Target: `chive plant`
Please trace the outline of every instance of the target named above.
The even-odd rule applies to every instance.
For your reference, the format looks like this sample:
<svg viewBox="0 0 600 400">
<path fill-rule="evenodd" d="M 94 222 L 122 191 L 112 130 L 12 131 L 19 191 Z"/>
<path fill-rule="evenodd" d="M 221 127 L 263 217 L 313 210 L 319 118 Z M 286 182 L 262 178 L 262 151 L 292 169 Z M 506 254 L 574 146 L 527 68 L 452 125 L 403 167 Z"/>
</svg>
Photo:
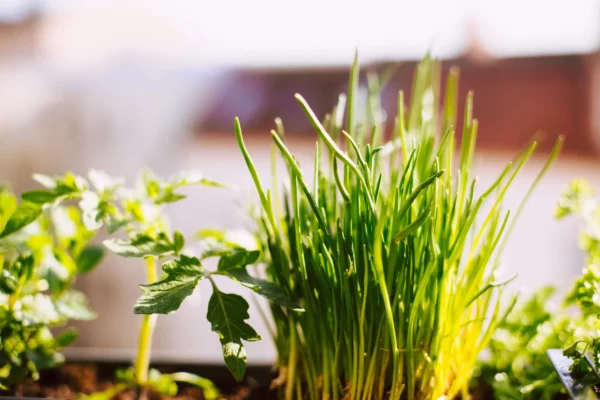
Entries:
<svg viewBox="0 0 600 400">
<path fill-rule="evenodd" d="M 359 66 L 356 57 L 350 75 L 347 95 L 341 95 L 332 112 L 320 120 L 300 94 L 295 97 L 318 136 L 311 174 L 305 173 L 286 144 L 282 122 L 276 119 L 276 130 L 271 131 L 276 156 L 283 158 L 288 179 L 281 194 L 276 186 L 278 171 L 273 167 L 273 190 L 265 189 L 245 146 L 239 120 L 235 120 L 236 137 L 262 205 L 256 219 L 269 279 L 300 301 L 305 313 L 292 312 L 273 304 L 271 308 L 280 375 L 276 381 L 281 399 L 434 399 L 467 397 L 468 385 L 477 357 L 504 316 L 500 301 L 504 283 L 497 278 L 498 258 L 514 219 L 503 207 L 506 192 L 537 146 L 535 141 L 506 165 L 491 185 L 481 188 L 472 172 L 478 123 L 473 117 L 473 93 L 468 93 L 460 137 L 456 131 L 458 116 L 458 71 L 452 68 L 447 79 L 445 97 L 441 99 L 439 63 L 426 57 L 417 67 L 409 107 L 405 104 L 403 92 L 399 92 L 392 139 L 386 140 L 379 92 L 385 81 L 369 73 L 366 107 L 358 106 Z M 532 189 L 557 155 L 562 143 L 560 139 L 537 179 L 532 184 Z"/>
<path fill-rule="evenodd" d="M 86 296 L 72 287 L 77 275 L 91 271 L 102 258 L 103 252 L 101 248 L 90 246 L 89 242 L 94 234 L 83 225 L 81 213 L 76 207 L 59 207 L 45 211 L 39 204 L 25 200 L 19 203 L 15 195 L 7 187 L 0 187 L 0 390 L 12 389 L 28 380 L 37 380 L 42 369 L 52 368 L 64 362 L 60 349 L 72 343 L 77 337 L 77 330 L 64 327 L 70 320 L 93 320 L 96 315 L 87 305 Z"/>
</svg>

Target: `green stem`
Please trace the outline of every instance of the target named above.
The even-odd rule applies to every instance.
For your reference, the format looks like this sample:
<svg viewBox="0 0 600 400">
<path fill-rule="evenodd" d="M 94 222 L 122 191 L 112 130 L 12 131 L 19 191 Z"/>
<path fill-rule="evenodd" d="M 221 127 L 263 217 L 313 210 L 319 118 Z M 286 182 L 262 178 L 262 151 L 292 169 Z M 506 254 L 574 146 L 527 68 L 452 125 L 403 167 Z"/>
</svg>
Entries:
<svg viewBox="0 0 600 400">
<path fill-rule="evenodd" d="M 291 316 L 288 317 L 291 329 L 290 330 L 290 353 L 288 363 L 288 373 L 286 381 L 285 398 L 287 400 L 292 400 L 294 392 L 293 393 L 294 386 L 296 382 L 296 369 L 297 357 L 296 338 L 296 334 L 295 330 L 294 321 Z"/>
<path fill-rule="evenodd" d="M 153 331 L 156 321 L 156 315 L 144 315 L 143 318 L 139 336 L 137 354 L 134 369 L 134 376 L 138 385 L 143 385 L 147 384 Z M 147 284 L 155 283 L 157 280 L 157 274 L 153 257 L 146 258 L 146 264 Z"/>
</svg>

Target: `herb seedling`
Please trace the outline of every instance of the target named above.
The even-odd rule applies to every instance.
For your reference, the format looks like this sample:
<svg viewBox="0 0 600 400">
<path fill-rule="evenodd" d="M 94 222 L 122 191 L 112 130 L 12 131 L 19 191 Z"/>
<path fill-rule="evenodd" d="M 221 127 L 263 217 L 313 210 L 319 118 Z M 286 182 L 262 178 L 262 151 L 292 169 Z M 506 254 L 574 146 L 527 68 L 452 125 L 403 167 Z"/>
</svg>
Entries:
<svg viewBox="0 0 600 400">
<path fill-rule="evenodd" d="M 185 186 L 197 184 L 219 186 L 216 182 L 210 181 L 199 175 L 190 173 L 176 177 L 169 182 L 164 182 L 149 171 L 142 172 L 135 188 L 125 188 L 123 180 L 112 178 L 102 171 L 92 170 L 88 174 L 89 182 L 83 177 L 68 173 L 63 177 L 52 177 L 38 174 L 33 177 L 46 188 L 23 193 L 23 198 L 40 206 L 50 207 L 64 202 L 77 201 L 82 214 L 83 224 L 91 231 L 96 232 L 105 224 L 110 235 L 120 231 L 126 232 L 128 240 L 114 239 L 105 240 L 104 244 L 108 249 L 123 256 L 143 259 L 146 267 L 146 276 L 149 286 L 158 280 L 155 264 L 156 260 L 166 255 L 177 254 L 184 248 L 184 238 L 180 232 L 170 233 L 166 219 L 162 211 L 163 205 L 183 199 L 186 196 L 176 191 Z M 217 398 L 219 393 L 212 383 L 204 378 L 185 373 L 163 374 L 149 368 L 152 337 L 156 316 L 146 315 L 142 320 L 136 357 L 133 369 L 117 372 L 117 379 L 119 383 L 103 392 L 90 395 L 91 399 L 108 399 L 125 390 L 132 388 L 142 389 L 150 387 L 164 395 L 173 395 L 177 393 L 177 380 L 201 387 L 207 400 Z"/>
<path fill-rule="evenodd" d="M 165 204 L 179 201 L 187 197 L 178 191 L 185 186 L 194 185 L 223 186 L 196 173 L 183 173 L 166 182 L 149 172 L 142 173 L 134 190 L 124 188 L 122 181 L 114 179 L 99 171 L 91 171 L 89 176 L 92 188 L 80 177 L 76 177 L 81 183 L 79 192 L 63 196 L 58 189 L 63 178 L 38 177 L 38 181 L 44 182 L 48 190 L 35 193 L 41 200 L 52 202 L 78 198 L 86 222 L 95 230 L 105 223 L 110 234 L 123 230 L 126 235 L 126 239 L 107 239 L 103 244 L 110 250 L 121 256 L 143 260 L 146 268 L 147 283 L 141 286 L 143 294 L 134 306 L 134 313 L 144 315 L 140 332 L 137 355 L 133 369 L 118 373 L 119 384 L 102 393 L 91 395 L 93 399 L 109 398 L 132 387 L 144 388 L 150 387 L 165 395 L 174 395 L 177 391 L 176 382 L 184 382 L 204 388 L 204 398 L 211 399 L 219 397 L 216 387 L 206 379 L 185 373 L 163 374 L 149 368 L 152 336 L 157 314 L 167 314 L 177 310 L 185 298 L 192 294 L 199 281 L 206 278 L 211 284 L 213 292 L 209 301 L 207 318 L 221 341 L 225 362 L 237 380 L 242 380 L 246 367 L 246 354 L 242 342 L 260 340 L 260 335 L 245 321 L 249 318 L 247 301 L 237 294 L 225 293 L 219 290 L 213 277 L 218 275 L 228 277 L 233 280 L 282 306 L 300 310 L 299 306 L 291 300 L 273 284 L 248 275 L 246 266 L 255 262 L 260 255 L 259 251 L 246 249 L 229 240 L 225 233 L 216 231 L 204 232 L 200 241 L 201 255 L 195 255 L 186 243 L 184 235 L 179 231 L 171 231 L 163 208 Z M 219 257 L 217 271 L 204 270 L 202 261 L 211 257 Z M 158 261 L 165 275 L 160 279 L 155 268 Z M 27 193 L 25 197 L 34 197 L 34 193 Z"/>
<path fill-rule="evenodd" d="M 0 389 L 6 389 L 30 379 L 38 380 L 40 370 L 57 366 L 65 360 L 59 350 L 73 342 L 77 337 L 77 331 L 72 328 L 63 329 L 56 337 L 50 329 L 63 327 L 69 320 L 90 320 L 95 318 L 95 313 L 88 308 L 86 296 L 71 287 L 78 274 L 89 272 L 98 264 L 103 254 L 103 249 L 87 245 L 93 234 L 83 224 L 81 214 L 76 207 L 60 207 L 45 209 L 39 204 L 25 200 L 19 204 L 14 194 L 4 187 L 0 187 Z"/>
<path fill-rule="evenodd" d="M 461 146 L 456 146 L 458 72 L 452 69 L 448 78 L 443 112 L 439 111 L 440 64 L 426 57 L 417 67 L 409 109 L 400 91 L 392 139 L 386 142 L 379 93 L 384 81 L 369 73 L 366 108 L 358 109 L 359 67 L 355 58 L 347 95 L 342 95 L 333 112 L 320 121 L 300 94 L 295 97 L 318 135 L 311 182 L 286 144 L 281 121 L 276 121 L 277 129 L 271 132 L 276 154 L 282 156 L 289 179 L 282 195 L 274 178 L 273 191 L 264 189 L 244 142 L 238 119 L 235 123 L 237 140 L 257 190 L 262 208 L 256 219 L 268 274 L 273 282 L 301 300 L 305 313 L 295 313 L 272 304 L 274 338 L 278 352 L 280 396 L 286 399 L 450 399 L 460 394 L 465 398 L 476 359 L 503 318 L 499 296 L 506 281 L 498 280 L 496 269 L 501 250 L 514 218 L 501 207 L 506 191 L 537 146 L 534 142 L 505 167 L 489 187 L 481 189 L 471 173 L 479 122 L 473 118 L 473 94 L 467 95 Z M 556 157 L 562 144 L 560 140 L 532 188 Z"/>
</svg>

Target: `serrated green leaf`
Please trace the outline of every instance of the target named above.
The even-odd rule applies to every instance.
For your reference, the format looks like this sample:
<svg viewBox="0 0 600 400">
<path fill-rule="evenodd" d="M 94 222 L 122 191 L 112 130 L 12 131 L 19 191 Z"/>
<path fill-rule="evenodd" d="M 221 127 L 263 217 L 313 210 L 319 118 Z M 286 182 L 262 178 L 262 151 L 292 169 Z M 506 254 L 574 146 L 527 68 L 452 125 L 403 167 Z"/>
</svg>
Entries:
<svg viewBox="0 0 600 400">
<path fill-rule="evenodd" d="M 245 268 L 239 267 L 234 267 L 223 270 L 219 270 L 216 274 L 226 276 L 266 298 L 273 301 L 277 305 L 297 311 L 304 311 L 300 304 L 288 297 L 284 291 L 275 284 L 271 282 L 253 277 L 247 272 Z"/>
<path fill-rule="evenodd" d="M 169 277 L 155 283 L 146 285 L 140 285 L 144 293 L 137 301 L 134 307 L 134 314 L 166 314 L 177 310 L 185 298 L 192 294 L 198 282 L 203 276 L 193 276 L 186 275 L 175 277 Z"/>
<path fill-rule="evenodd" d="M 260 255 L 260 251 L 256 250 L 248 250 L 240 248 L 237 248 L 232 250 L 232 251 L 222 255 L 218 263 L 218 270 L 223 271 L 231 268 L 249 265 L 255 263 Z"/>
<path fill-rule="evenodd" d="M 22 199 L 30 202 L 36 204 L 41 204 L 52 203 L 61 196 L 51 191 L 43 190 L 31 190 L 33 191 L 26 192 L 21 195 Z"/>
<path fill-rule="evenodd" d="M 56 309 L 61 316 L 66 319 L 74 320 L 87 321 L 95 319 L 97 316 L 95 312 L 88 307 L 87 299 L 83 293 L 75 290 L 68 290 L 61 295 L 55 302 Z"/>
<path fill-rule="evenodd" d="M 104 251 L 101 247 L 93 246 L 89 246 L 84 249 L 76 260 L 77 268 L 80 273 L 86 273 L 91 271 L 95 267 L 99 264 L 104 255 Z"/>
<path fill-rule="evenodd" d="M 144 294 L 139 298 L 134 307 L 134 313 L 139 314 L 166 314 L 177 310 L 185 298 L 192 294 L 197 284 L 204 276 L 204 272 L 199 260 L 195 257 L 188 257 L 182 254 L 179 259 L 169 261 L 163 264 L 163 271 L 167 273 L 167 277 L 156 283 L 140 286 Z"/>
<path fill-rule="evenodd" d="M 0 238 L 5 237 L 13 233 L 18 231 L 33 222 L 39 217 L 42 212 L 42 209 L 40 205 L 35 204 L 28 202 L 22 202 L 8 220 L 5 226 L 3 231 L 0 235 Z"/>
<path fill-rule="evenodd" d="M 245 322 L 249 317 L 248 310 L 249 306 L 245 299 L 239 295 L 220 292 L 213 282 L 213 293 L 210 298 L 208 306 L 207 319 L 212 325 L 212 330 L 218 334 L 222 345 L 222 350 L 225 362 L 227 366 L 237 381 L 239 381 L 243 378 L 246 368 L 246 353 L 242 341 L 257 341 L 261 339 L 260 335 L 249 325 Z"/>
<path fill-rule="evenodd" d="M 168 261 L 163 264 L 162 268 L 165 273 L 169 275 L 188 275 L 192 276 L 199 275 L 203 275 L 204 271 L 200 262 L 200 261 L 197 257 L 182 255 L 177 259 Z"/>
<path fill-rule="evenodd" d="M 113 239 L 105 240 L 103 243 L 107 248 L 115 253 L 124 257 L 139 258 L 144 258 L 150 256 L 165 256 L 173 253 L 174 249 L 172 244 L 163 240 L 157 239 L 144 235 L 137 235 L 134 239 L 130 240 Z"/>
</svg>

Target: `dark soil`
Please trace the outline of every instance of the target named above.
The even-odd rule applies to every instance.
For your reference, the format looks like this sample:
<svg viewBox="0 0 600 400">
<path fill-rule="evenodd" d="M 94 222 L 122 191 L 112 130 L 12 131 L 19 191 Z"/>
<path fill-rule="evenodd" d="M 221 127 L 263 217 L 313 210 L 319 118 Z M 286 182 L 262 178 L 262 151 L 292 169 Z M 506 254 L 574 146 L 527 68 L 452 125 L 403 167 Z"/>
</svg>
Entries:
<svg viewBox="0 0 600 400">
<path fill-rule="evenodd" d="M 12 392 L 0 392 L 0 396 L 33 397 L 60 399 L 76 399 L 82 394 L 89 394 L 105 390 L 114 384 L 114 370 L 127 366 L 113 363 L 71 363 L 54 370 L 42 371 L 39 381 L 27 383 L 20 385 Z M 180 371 L 194 373 L 212 380 L 220 389 L 227 400 L 276 400 L 275 392 L 269 389 L 269 384 L 274 375 L 267 367 L 248 367 L 245 381 L 237 384 L 225 368 L 217 366 L 210 367 L 186 366 L 162 366 L 158 365 L 154 367 L 165 373 Z M 204 400 L 200 389 L 190 385 L 178 383 L 179 390 L 177 395 L 173 397 L 162 396 L 148 389 L 143 393 L 138 393 L 133 389 L 123 392 L 114 399 L 118 400 L 134 400 L 139 398 L 149 400 L 175 399 L 180 400 Z"/>
<path fill-rule="evenodd" d="M 57 399 L 76 399 L 83 394 L 89 394 L 105 390 L 115 383 L 114 378 L 115 370 L 129 366 L 125 364 L 115 363 L 68 363 L 57 369 L 43 371 L 39 381 L 27 383 L 19 386 L 14 392 L 0 392 L 0 397 L 5 396 L 48 398 Z M 167 365 L 153 365 L 153 367 L 165 373 L 179 372 L 183 371 L 193 373 L 209 379 L 218 387 L 226 400 L 277 400 L 276 391 L 269 389 L 271 381 L 277 376 L 269 367 L 248 367 L 245 380 L 241 383 L 235 382 L 229 371 L 224 366 Z M 204 400 L 200 388 L 178 383 L 179 390 L 177 395 L 173 397 L 162 396 L 155 392 L 148 390 L 140 394 L 134 389 L 123 392 L 113 399 L 120 400 L 164 400 L 168 399 L 187 400 Z M 492 387 L 480 386 L 472 395 L 472 400 L 489 400 L 494 399 Z"/>
</svg>

